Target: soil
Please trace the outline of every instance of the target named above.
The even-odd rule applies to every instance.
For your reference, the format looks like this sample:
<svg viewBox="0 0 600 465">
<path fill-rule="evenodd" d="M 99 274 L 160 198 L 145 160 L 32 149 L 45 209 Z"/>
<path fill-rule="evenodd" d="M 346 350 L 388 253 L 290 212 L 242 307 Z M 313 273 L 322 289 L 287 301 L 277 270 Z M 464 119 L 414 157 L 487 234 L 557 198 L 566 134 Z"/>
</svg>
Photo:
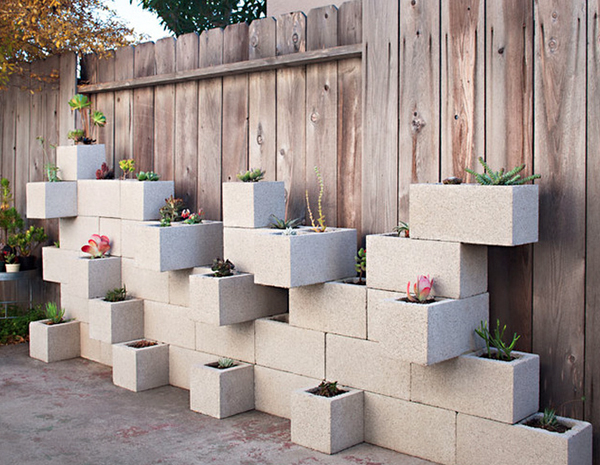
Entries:
<svg viewBox="0 0 600 465">
<path fill-rule="evenodd" d="M 314 395 L 325 397 L 329 397 L 329 398 L 337 396 L 347 392 L 349 391 L 338 389 L 331 395 L 324 395 L 319 393 L 319 387 L 315 388 L 306 391 Z"/>
<path fill-rule="evenodd" d="M 412 301 L 410 300 L 406 297 L 402 298 L 400 298 L 396 299 L 396 300 L 408 303 L 416 304 L 421 305 L 425 305 L 433 303 L 438 301 L 438 300 L 434 298 L 426 300 L 427 301 Z"/>
<path fill-rule="evenodd" d="M 351 284 L 365 286 L 366 284 L 366 279 L 364 278 L 351 278 L 343 281 L 346 284 Z"/>
<path fill-rule="evenodd" d="M 131 343 L 127 344 L 128 347 L 137 348 L 135 349 L 149 347 L 158 345 L 158 343 L 156 342 L 145 340 L 140 340 L 142 341 L 138 341 Z"/>
<path fill-rule="evenodd" d="M 212 363 L 206 364 L 206 366 L 214 368 L 221 370 L 223 370 L 235 367 L 235 366 L 239 366 L 237 364 L 227 367 L 223 367 L 219 366 L 218 362 L 214 362 Z"/>
<path fill-rule="evenodd" d="M 559 423 L 555 425 L 542 425 L 539 418 L 535 418 L 525 423 L 525 425 L 534 428 L 543 429 L 547 431 L 558 433 L 562 434 L 571 429 L 571 428 L 563 424 Z"/>
<path fill-rule="evenodd" d="M 491 355 L 487 353 L 481 353 L 483 354 L 479 355 L 479 358 L 483 358 L 493 360 L 501 361 L 509 363 L 516 359 L 516 358 L 511 356 L 510 360 L 505 360 L 501 358 L 494 356 L 494 354 Z"/>
</svg>

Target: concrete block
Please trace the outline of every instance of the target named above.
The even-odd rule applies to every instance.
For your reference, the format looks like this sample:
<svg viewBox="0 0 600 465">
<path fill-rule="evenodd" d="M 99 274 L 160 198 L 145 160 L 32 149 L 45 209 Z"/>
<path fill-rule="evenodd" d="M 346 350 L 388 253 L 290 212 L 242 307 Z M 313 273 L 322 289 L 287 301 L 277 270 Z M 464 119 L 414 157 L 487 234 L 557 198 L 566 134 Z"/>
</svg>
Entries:
<svg viewBox="0 0 600 465">
<path fill-rule="evenodd" d="M 271 215 L 273 214 L 280 218 L 285 218 L 285 191 L 284 182 L 275 182 L 262 181 L 258 182 L 231 182 L 223 183 L 223 221 L 225 227 L 252 228 L 261 228 L 268 227 L 271 222 Z"/>
<path fill-rule="evenodd" d="M 410 189 L 410 233 L 412 238 L 460 242 L 474 244 L 505 246 L 513 246 L 538 242 L 538 228 L 539 206 L 537 185 L 505 186 L 483 186 L 475 184 L 452 185 L 434 184 L 411 184 Z M 461 222 L 461 218 L 469 220 Z"/>
<path fill-rule="evenodd" d="M 257 365 L 254 367 L 255 385 L 255 409 L 273 415 L 290 419 L 291 417 L 291 396 L 293 391 L 311 386 L 317 386 L 321 380 L 291 373 L 272 369 Z"/>
<path fill-rule="evenodd" d="M 111 218 L 120 218 L 120 191 L 121 181 L 117 180 L 97 180 L 81 180 L 77 182 L 78 190 L 77 198 L 78 208 L 79 215 L 104 217 Z"/>
<path fill-rule="evenodd" d="M 67 284 L 61 284 L 61 307 L 65 309 L 65 318 L 70 319 L 74 319 L 82 322 L 89 323 L 89 299 L 84 297 L 80 297 L 71 292 L 72 286 Z"/>
<path fill-rule="evenodd" d="M 142 182 L 135 180 L 125 180 L 121 182 L 121 190 L 120 211 L 122 219 L 142 221 L 155 220 L 160 219 L 159 209 L 165 205 L 165 199 L 174 194 L 174 181 L 146 181 Z"/>
<path fill-rule="evenodd" d="M 190 375 L 192 366 L 199 364 L 212 363 L 215 359 L 214 355 L 183 348 L 173 345 L 169 345 L 169 384 L 186 390 L 190 390 Z"/>
<path fill-rule="evenodd" d="M 75 358 L 80 356 L 80 321 L 70 321 L 58 324 L 46 324 L 51 320 L 40 320 L 29 323 L 29 330 L 30 337 L 29 348 L 30 357 L 49 363 L 64 360 Z"/>
<path fill-rule="evenodd" d="M 144 312 L 143 301 L 139 299 L 131 299 L 119 302 L 108 302 L 103 299 L 94 299 L 89 301 L 89 335 L 92 339 L 96 339 L 109 344 L 124 342 L 142 338 L 144 337 Z"/>
<path fill-rule="evenodd" d="M 121 220 L 121 231 L 120 235 L 121 239 L 120 250 L 120 256 L 133 259 L 138 249 L 138 244 L 139 240 L 138 233 L 138 228 L 144 226 L 144 223 L 139 221 L 125 220 Z"/>
<path fill-rule="evenodd" d="M 370 341 L 340 336 L 333 334 L 326 334 L 326 368 L 325 379 L 338 381 L 344 385 L 396 398 L 410 400 L 411 376 L 411 364 L 394 359 L 382 350 L 379 343 Z"/>
<path fill-rule="evenodd" d="M 222 257 L 223 245 L 222 222 L 204 221 L 199 224 L 190 225 L 179 223 L 169 227 L 161 227 L 156 223 L 147 223 L 137 230 L 138 237 L 137 248 L 134 255 L 138 267 L 158 271 L 169 271 L 195 267 L 209 264 L 217 257 Z"/>
<path fill-rule="evenodd" d="M 27 207 L 27 212 L 26 216 L 31 219 L 44 219 L 74 217 L 78 215 L 77 204 L 77 183 L 73 182 L 37 182 L 35 183 L 27 183 L 26 189 Z"/>
<path fill-rule="evenodd" d="M 74 181 L 84 179 L 96 179 L 96 172 L 106 160 L 105 147 L 103 144 L 95 144 L 91 145 L 58 146 L 56 149 L 57 165 L 60 169 L 60 176 L 63 181 Z"/>
<path fill-rule="evenodd" d="M 113 366 L 112 359 L 112 345 L 108 343 L 101 341 L 100 342 L 100 358 L 99 363 L 100 363 L 107 366 Z"/>
<path fill-rule="evenodd" d="M 399 237 L 395 234 L 383 234 L 379 235 L 368 235 L 366 239 L 366 248 L 368 252 L 368 262 L 367 285 L 372 288 L 405 293 L 409 281 L 414 283 L 418 275 L 430 275 L 434 280 L 433 292 L 435 296 L 458 299 L 468 297 L 486 292 L 488 283 L 487 274 L 487 247 L 463 244 L 456 242 L 447 242 L 411 239 Z"/>
<path fill-rule="evenodd" d="M 88 243 L 91 236 L 99 231 L 99 217 L 78 216 L 75 218 L 63 218 L 59 219 L 59 229 L 60 249 L 71 250 L 80 252 L 82 246 Z"/>
<path fill-rule="evenodd" d="M 70 266 L 70 274 L 68 282 L 68 286 L 69 292 L 78 297 L 90 299 L 104 297 L 107 291 L 121 287 L 121 261 L 120 257 L 109 257 L 94 259 L 82 257 L 78 257 L 69 261 L 66 265 Z"/>
<path fill-rule="evenodd" d="M 296 235 L 285 235 L 280 231 L 271 231 L 257 234 L 254 238 L 255 249 L 255 255 L 262 258 L 254 262 L 255 283 L 271 286 L 289 288 L 308 285 L 337 280 L 355 275 L 356 231 L 352 229 L 328 228 L 324 233 L 316 233 L 307 228 L 299 229 Z"/>
<path fill-rule="evenodd" d="M 169 302 L 169 274 L 140 268 L 136 266 L 135 260 L 122 258 L 122 282 L 127 288 L 129 294 L 141 299 L 167 303 Z"/>
<path fill-rule="evenodd" d="M 254 322 L 249 322 L 220 327 L 198 322 L 196 325 L 196 350 L 203 352 L 246 362 L 251 363 L 255 363 L 255 335 Z"/>
<path fill-rule="evenodd" d="M 101 358 L 100 353 L 100 341 L 89 338 L 89 323 L 80 322 L 80 357 L 97 362 L 99 362 Z"/>
<path fill-rule="evenodd" d="M 56 247 L 54 246 L 42 247 L 42 260 L 43 278 L 45 281 L 59 283 L 67 283 L 69 276 L 68 268 L 64 265 L 79 256 L 79 253 L 74 251 Z"/>
<path fill-rule="evenodd" d="M 224 256 L 234 263 L 238 271 L 250 273 L 254 274 L 255 268 L 254 263 L 264 258 L 257 255 L 255 251 L 255 237 L 259 234 L 269 233 L 273 231 L 269 229 L 255 229 L 235 228 L 225 227 L 223 231 L 224 251 Z"/>
<path fill-rule="evenodd" d="M 255 325 L 256 363 L 263 366 L 319 379 L 325 379 L 325 333 L 292 326 L 287 323 L 287 314 L 276 317 L 256 320 Z"/>
<path fill-rule="evenodd" d="M 254 366 L 243 363 L 238 363 L 233 367 L 225 369 L 216 368 L 216 361 L 208 365 L 202 364 L 193 366 L 190 375 L 190 406 L 191 410 L 219 419 L 225 418 L 254 409 Z"/>
<path fill-rule="evenodd" d="M 520 352 L 513 352 L 515 359 L 511 362 L 504 362 L 480 357 L 482 350 L 475 353 L 467 354 L 431 367 L 412 366 L 411 385 L 411 401 L 435 406 L 497 421 L 513 424 L 538 411 L 539 393 L 539 356 Z"/>
<path fill-rule="evenodd" d="M 363 339 L 367 338 L 367 288 L 363 285 L 350 284 L 343 282 L 331 282 L 327 283 L 289 289 L 289 301 L 290 313 L 289 318 L 290 324 L 294 326 Z"/>
<path fill-rule="evenodd" d="M 457 463 L 463 465 L 503 465 L 511 463 L 522 465 L 538 465 L 542 464 L 565 465 L 592 465 L 592 425 L 586 422 L 558 417 L 560 422 L 572 428 L 564 433 L 556 433 L 530 427 L 523 424 L 511 425 L 490 420 L 462 414 L 458 414 L 457 429 Z"/>
<path fill-rule="evenodd" d="M 130 343 L 134 341 L 117 344 L 112 345 L 113 355 L 113 383 L 117 386 L 136 392 L 147 390 L 166 385 L 169 383 L 169 346 L 165 344 L 159 343 L 153 346 L 141 348 L 134 348 L 129 346 Z"/>
<path fill-rule="evenodd" d="M 189 309 L 187 308 L 146 300 L 144 303 L 144 335 L 148 338 L 185 348 L 194 349 L 195 345 L 195 329 L 194 324 L 189 318 Z"/>
<path fill-rule="evenodd" d="M 481 322 L 488 320 L 489 308 L 489 297 L 487 293 L 459 300 L 440 300 L 427 304 L 418 304 L 394 299 L 384 300 L 378 307 L 377 311 L 369 312 L 369 338 L 381 342 L 382 349 L 401 360 L 422 365 L 432 365 L 458 356 L 467 352 L 479 349 L 483 346 L 482 340 L 474 332 Z"/>
<path fill-rule="evenodd" d="M 378 342 L 381 335 L 379 329 L 381 328 L 375 328 L 375 332 L 369 325 L 373 319 L 373 314 L 378 315 L 383 311 L 381 307 L 384 306 L 385 300 L 403 298 L 407 295 L 406 294 L 367 288 L 367 339 Z"/>
<path fill-rule="evenodd" d="M 287 292 L 283 289 L 261 286 L 254 284 L 254 275 L 243 273 L 225 277 L 215 277 L 211 274 L 195 274 L 189 276 L 189 283 L 191 319 L 197 321 L 217 326 L 223 326 L 241 323 L 272 315 L 283 313 L 287 311 Z"/>
<path fill-rule="evenodd" d="M 333 397 L 326 397 L 313 394 L 305 389 L 300 389 L 293 392 L 291 402 L 291 439 L 294 443 L 328 454 L 334 454 L 364 441 L 364 396 L 362 391 L 340 387 L 347 392 Z"/>
<path fill-rule="evenodd" d="M 455 412 L 365 392 L 365 442 L 428 460 L 440 464 L 454 465 L 456 449 L 456 416 Z M 486 463 L 483 459 L 478 465 Z"/>
<path fill-rule="evenodd" d="M 168 301 L 170 304 L 189 307 L 189 278 L 191 274 L 195 274 L 195 269 L 189 268 L 190 269 L 176 270 L 168 272 L 168 286 L 169 296 Z M 197 269 L 203 269 L 202 273 L 210 272 L 210 268 L 199 268 Z"/>
<path fill-rule="evenodd" d="M 109 237 L 111 246 L 110 253 L 111 256 L 122 256 L 122 245 L 121 247 L 122 240 L 121 233 L 122 229 L 121 224 L 121 220 L 112 218 L 99 218 L 99 234 Z"/>
</svg>

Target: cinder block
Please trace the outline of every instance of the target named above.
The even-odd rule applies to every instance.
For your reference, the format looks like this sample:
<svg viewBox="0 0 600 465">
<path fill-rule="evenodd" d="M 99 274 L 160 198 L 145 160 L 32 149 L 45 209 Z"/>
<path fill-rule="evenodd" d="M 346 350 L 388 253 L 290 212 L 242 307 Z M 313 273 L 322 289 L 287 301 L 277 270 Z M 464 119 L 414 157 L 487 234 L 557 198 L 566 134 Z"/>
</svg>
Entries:
<svg viewBox="0 0 600 465">
<path fill-rule="evenodd" d="M 40 219 L 44 219 L 74 217 L 78 215 L 77 204 L 77 183 L 73 182 L 38 182 L 34 183 L 27 183 L 26 189 L 27 207 L 27 217 L 31 219 L 35 218 Z"/>
<path fill-rule="evenodd" d="M 253 263 L 255 278 L 255 283 L 271 286 L 289 288 L 320 283 L 342 279 L 355 274 L 356 230 L 351 229 L 329 228 L 324 233 L 316 233 L 307 228 L 298 229 L 296 235 L 285 235 L 280 231 L 271 231 L 257 234 L 254 238 L 256 256 L 264 258 Z"/>
<path fill-rule="evenodd" d="M 255 238 L 258 234 L 269 233 L 273 230 L 265 229 L 258 229 L 236 228 L 225 227 L 223 231 L 224 251 L 224 256 L 235 264 L 236 270 L 253 274 L 255 270 L 254 263 L 262 259 L 255 251 Z"/>
<path fill-rule="evenodd" d="M 489 296 L 487 293 L 459 300 L 446 299 L 427 304 L 418 304 L 394 299 L 384 300 L 378 307 L 377 311 L 369 311 L 369 338 L 381 342 L 382 349 L 401 360 L 422 365 L 432 365 L 458 356 L 467 352 L 479 349 L 483 346 L 482 340 L 476 336 L 475 331 L 482 321 L 487 321 L 489 312 Z"/>
<path fill-rule="evenodd" d="M 367 339 L 378 342 L 381 335 L 376 327 L 374 332 L 372 327 L 368 327 L 374 315 L 379 315 L 383 311 L 381 307 L 384 307 L 384 303 L 386 300 L 393 299 L 404 298 L 406 294 L 367 288 Z"/>
<path fill-rule="evenodd" d="M 68 282 L 68 286 L 69 292 L 76 296 L 91 299 L 105 296 L 106 292 L 113 289 L 121 287 L 121 261 L 120 257 L 109 257 L 94 259 L 82 257 L 78 257 L 69 261 L 64 265 L 70 267 L 70 274 Z"/>
<path fill-rule="evenodd" d="M 144 223 L 139 221 L 125 220 L 121 220 L 121 231 L 120 235 L 121 239 L 120 254 L 123 257 L 134 259 L 138 248 L 139 239 L 138 234 L 138 228 L 143 227 Z"/>
<path fill-rule="evenodd" d="M 250 363 L 255 363 L 255 335 L 254 322 L 250 322 L 220 327 L 198 322 L 196 325 L 196 350 L 216 355 L 230 358 Z"/>
<path fill-rule="evenodd" d="M 97 233 L 99 230 L 99 217 L 80 216 L 73 218 L 63 218 L 59 219 L 59 227 L 60 249 L 72 250 L 80 252 L 82 246 L 87 244 L 92 235 Z"/>
<path fill-rule="evenodd" d="M 435 406 L 459 412 L 513 424 L 538 411 L 539 393 L 539 356 L 520 352 L 513 352 L 515 359 L 511 362 L 504 362 L 480 357 L 484 351 L 467 354 L 431 367 L 412 366 L 411 401 Z"/>
<path fill-rule="evenodd" d="M 120 211 L 122 219 L 142 221 L 155 220 L 160 219 L 159 209 L 165 205 L 165 199 L 174 194 L 174 181 L 146 181 L 142 182 L 135 180 L 125 180 L 121 182 L 121 192 Z"/>
<path fill-rule="evenodd" d="M 80 322 L 80 357 L 97 362 L 99 362 L 101 358 L 100 353 L 100 341 L 89 338 L 89 323 Z"/>
<path fill-rule="evenodd" d="M 203 364 L 210 363 L 216 359 L 214 355 L 183 348 L 173 345 L 169 345 L 169 383 L 174 386 L 188 390 L 190 389 L 190 375 L 192 367 L 197 364 Z"/>
<path fill-rule="evenodd" d="M 92 339 L 96 339 L 109 344 L 124 342 L 142 338 L 144 337 L 144 314 L 143 301 L 139 299 L 131 299 L 119 302 L 108 302 L 103 299 L 94 299 L 89 301 L 89 335 Z"/>
<path fill-rule="evenodd" d="M 223 183 L 222 193 L 223 197 L 223 221 L 225 227 L 254 228 L 268 227 L 271 222 L 271 215 L 273 214 L 280 218 L 285 218 L 285 191 L 284 182 L 273 182 L 261 181 L 259 182 L 231 182 Z"/>
<path fill-rule="evenodd" d="M 295 443 L 328 454 L 334 454 L 364 441 L 364 396 L 362 391 L 341 387 L 345 392 L 333 397 L 326 397 L 313 394 L 304 389 L 297 390 L 292 393 L 291 406 L 291 440 Z"/>
<path fill-rule="evenodd" d="M 81 180 L 77 182 L 77 188 L 78 192 L 77 197 L 78 209 L 79 215 L 104 217 L 111 218 L 120 218 L 120 189 L 121 181 L 117 180 L 97 180 Z"/>
<path fill-rule="evenodd" d="M 169 303 L 169 274 L 140 268 L 136 266 L 135 260 L 122 258 L 122 281 L 131 295 L 144 300 L 150 300 L 158 302 Z"/>
<path fill-rule="evenodd" d="M 189 318 L 189 309 L 187 308 L 146 300 L 144 303 L 144 335 L 148 338 L 190 349 L 194 349 L 195 345 L 195 329 L 194 324 Z"/>
<path fill-rule="evenodd" d="M 321 379 L 325 378 L 325 333 L 292 326 L 287 323 L 287 314 L 276 317 L 256 320 L 255 324 L 256 364 L 280 370 L 303 375 L 313 378 Z"/>
<path fill-rule="evenodd" d="M 513 246 L 538 242 L 538 228 L 539 206 L 537 185 L 503 186 L 485 186 L 474 184 L 453 185 L 433 184 L 411 184 L 410 189 L 410 233 L 412 238 L 488 245 Z M 462 217 L 469 221 L 460 221 Z"/>
<path fill-rule="evenodd" d="M 289 301 L 290 313 L 289 318 L 290 324 L 294 326 L 363 339 L 367 338 L 367 290 L 366 286 L 341 282 L 330 282 L 326 283 L 290 289 L 289 294 Z"/>
<path fill-rule="evenodd" d="M 450 242 L 408 239 L 392 234 L 382 234 L 380 235 L 368 235 L 366 239 L 366 248 L 368 252 L 368 262 L 367 285 L 372 288 L 398 292 L 406 292 L 408 281 L 414 283 L 418 275 L 429 275 L 434 279 L 433 292 L 435 296 L 459 299 L 487 292 L 487 247 Z"/>
<path fill-rule="evenodd" d="M 291 394 L 295 390 L 318 385 L 321 379 L 311 378 L 287 372 L 271 369 L 257 365 L 254 367 L 255 385 L 255 409 L 270 414 L 289 419 L 291 418 Z"/>
<path fill-rule="evenodd" d="M 511 463 L 522 465 L 538 465 L 542 464 L 565 465 L 592 465 L 592 425 L 586 422 L 558 417 L 558 421 L 572 428 L 564 433 L 556 433 L 530 427 L 521 424 L 513 425 L 493 421 L 463 414 L 458 414 L 457 429 L 457 463 L 463 465 L 503 465 Z"/>
<path fill-rule="evenodd" d="M 375 342 L 329 334 L 326 334 L 326 374 L 325 379 L 338 381 L 344 385 L 396 398 L 410 400 L 411 374 L 411 367 L 410 363 L 395 360 L 382 350 L 379 343 Z"/>
<path fill-rule="evenodd" d="M 108 218 L 99 218 L 99 234 L 109 237 L 111 246 L 110 254 L 113 256 L 121 256 L 122 252 L 121 241 L 122 243 L 121 234 L 122 228 L 120 219 Z"/>
<path fill-rule="evenodd" d="M 189 278 L 191 274 L 195 273 L 194 269 L 190 268 L 191 269 L 177 270 L 167 272 L 168 274 L 169 303 L 175 305 L 184 306 L 189 307 Z M 207 272 L 211 272 L 209 268 Z"/>
<path fill-rule="evenodd" d="M 287 311 L 287 292 L 283 289 L 261 286 L 254 284 L 254 275 L 244 273 L 225 277 L 215 277 L 211 274 L 200 274 L 190 275 L 189 282 L 191 319 L 217 326 L 231 325 L 245 322 L 272 315 L 283 313 Z"/>
<path fill-rule="evenodd" d="M 156 223 L 148 223 L 137 230 L 138 238 L 138 246 L 134 255 L 138 267 L 158 271 L 169 271 L 196 267 L 212 263 L 214 258 L 222 256 L 223 245 L 222 222 L 204 221 L 199 224 L 189 225 L 180 223 L 167 227 L 161 227 Z"/>
<path fill-rule="evenodd" d="M 51 320 L 32 321 L 29 325 L 29 333 L 30 337 L 29 348 L 30 357 L 49 363 L 79 357 L 80 355 L 80 321 L 72 321 L 50 325 L 46 323 Z"/>
<path fill-rule="evenodd" d="M 57 165 L 60 169 L 60 176 L 63 181 L 74 181 L 84 179 L 96 179 L 96 172 L 106 160 L 105 147 L 103 144 L 95 144 L 91 145 L 58 146 L 56 149 Z"/>
<path fill-rule="evenodd" d="M 161 343 L 150 347 L 138 348 L 129 347 L 128 344 L 134 341 L 117 344 L 112 345 L 113 355 L 113 384 L 135 392 L 142 391 L 166 385 L 169 383 L 169 346 Z"/>
<path fill-rule="evenodd" d="M 77 252 L 53 246 L 42 247 L 42 258 L 43 278 L 45 281 L 59 283 L 66 283 L 69 278 L 68 268 L 65 267 L 65 264 L 79 256 Z"/>
<path fill-rule="evenodd" d="M 81 297 L 73 294 L 71 285 L 65 284 L 61 284 L 61 307 L 65 309 L 65 318 L 70 319 L 74 319 L 82 322 L 89 323 L 89 298 Z"/>
<path fill-rule="evenodd" d="M 112 345 L 104 342 L 100 340 L 100 358 L 99 363 L 100 363 L 107 366 L 113 366 L 112 359 Z"/>
<path fill-rule="evenodd" d="M 216 362 L 208 365 L 204 364 L 193 366 L 190 375 L 190 406 L 191 410 L 219 419 L 225 418 L 254 409 L 254 366 L 239 362 L 233 367 L 225 369 L 220 369 L 214 366 Z"/>
<path fill-rule="evenodd" d="M 460 462 L 455 462 L 456 445 L 456 416 L 455 412 L 365 392 L 365 442 L 442 464 L 453 465 Z M 481 461 L 479 465 L 487 462 Z"/>
</svg>

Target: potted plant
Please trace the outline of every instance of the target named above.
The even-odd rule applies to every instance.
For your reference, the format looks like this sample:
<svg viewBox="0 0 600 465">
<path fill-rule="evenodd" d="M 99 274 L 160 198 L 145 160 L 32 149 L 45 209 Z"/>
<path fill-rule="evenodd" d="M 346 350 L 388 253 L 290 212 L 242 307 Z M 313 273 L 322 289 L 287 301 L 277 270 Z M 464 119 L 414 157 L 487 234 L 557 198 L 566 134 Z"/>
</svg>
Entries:
<svg viewBox="0 0 600 465">
<path fill-rule="evenodd" d="M 36 228 L 35 226 L 31 226 L 28 230 L 10 235 L 8 239 L 8 245 L 17 250 L 22 270 L 26 270 L 35 269 L 35 265 L 36 257 L 31 254 L 41 243 L 45 242 L 48 238 L 43 227 Z"/>
<path fill-rule="evenodd" d="M 145 171 L 140 171 L 137 175 L 137 180 L 140 181 L 148 181 L 155 182 L 159 181 L 160 177 L 161 176 L 156 173 L 152 171 L 143 172 Z"/>
<path fill-rule="evenodd" d="M 113 384 L 135 392 L 151 389 L 169 384 L 169 345 L 158 342 L 143 339 L 112 345 L 113 375 Z"/>
<path fill-rule="evenodd" d="M 18 261 L 18 257 L 13 253 L 4 251 L 4 260 L 6 272 L 11 273 L 15 273 L 20 271 L 20 267 L 21 265 Z"/>
<path fill-rule="evenodd" d="M 45 307 L 46 319 L 42 320 L 34 321 L 29 324 L 30 342 L 30 357 L 43 361 L 47 363 L 74 358 L 80 356 L 80 323 L 77 321 L 64 319 L 65 310 L 53 302 L 48 302 Z"/>
<path fill-rule="evenodd" d="M 89 303 L 89 335 L 91 339 L 99 340 L 109 344 L 119 343 L 138 339 L 144 337 L 144 309 L 142 300 L 128 297 L 125 285 L 121 287 L 109 290 L 103 298 L 91 300 Z"/>
<path fill-rule="evenodd" d="M 96 128 L 105 126 L 107 121 L 105 115 L 101 112 L 96 110 L 92 110 L 91 102 L 87 96 L 82 94 L 76 94 L 68 103 L 72 111 L 79 111 L 83 125 L 83 129 L 80 130 L 70 131 L 68 138 L 73 140 L 76 144 L 81 143 L 85 145 L 90 145 L 96 142 L 95 137 Z"/>
<path fill-rule="evenodd" d="M 110 168 L 106 162 L 103 162 L 101 166 L 96 172 L 96 180 L 110 180 L 114 179 L 115 175 L 114 174 L 114 169 Z"/>
</svg>

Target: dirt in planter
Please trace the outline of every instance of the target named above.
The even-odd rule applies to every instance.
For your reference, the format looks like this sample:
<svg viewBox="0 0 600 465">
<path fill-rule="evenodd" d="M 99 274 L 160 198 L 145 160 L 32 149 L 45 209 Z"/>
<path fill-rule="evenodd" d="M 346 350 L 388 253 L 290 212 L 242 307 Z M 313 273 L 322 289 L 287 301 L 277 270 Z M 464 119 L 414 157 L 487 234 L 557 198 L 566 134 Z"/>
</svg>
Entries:
<svg viewBox="0 0 600 465">
<path fill-rule="evenodd" d="M 127 344 L 128 347 L 136 348 L 142 348 L 154 346 L 158 345 L 158 343 L 156 342 L 145 340 L 140 340 L 142 341 L 138 341 Z"/>
<path fill-rule="evenodd" d="M 506 359 L 496 357 L 494 354 L 482 353 L 483 354 L 479 355 L 479 358 L 483 358 L 493 360 L 510 363 L 511 362 L 517 359 L 516 358 L 511 356 L 510 360 L 504 360 Z"/>
<path fill-rule="evenodd" d="M 365 286 L 366 284 L 366 279 L 364 278 L 350 278 L 343 281 L 343 283 L 347 284 L 351 284 Z"/>
<path fill-rule="evenodd" d="M 407 303 L 415 304 L 420 305 L 425 305 L 433 303 L 438 302 L 441 300 L 439 299 L 434 298 L 424 301 L 412 301 L 410 300 L 406 297 L 403 298 L 399 298 L 395 300 L 400 301 Z"/>
<path fill-rule="evenodd" d="M 308 390 L 307 392 L 317 396 L 328 397 L 334 397 L 342 394 L 348 392 L 348 391 L 337 388 L 337 382 L 328 383 L 324 380 L 318 387 Z"/>
<path fill-rule="evenodd" d="M 564 433 L 571 429 L 571 428 L 565 425 L 560 423 L 560 422 L 554 425 L 545 425 L 541 424 L 540 418 L 536 418 L 528 421 L 529 422 L 524 423 L 526 426 L 534 428 L 543 429 L 550 432 L 560 433 Z"/>
<path fill-rule="evenodd" d="M 218 369 L 220 370 L 224 370 L 238 366 L 238 364 L 235 364 L 231 366 L 226 367 L 220 366 L 218 362 L 214 362 L 212 363 L 206 364 L 205 366 Z"/>
</svg>

